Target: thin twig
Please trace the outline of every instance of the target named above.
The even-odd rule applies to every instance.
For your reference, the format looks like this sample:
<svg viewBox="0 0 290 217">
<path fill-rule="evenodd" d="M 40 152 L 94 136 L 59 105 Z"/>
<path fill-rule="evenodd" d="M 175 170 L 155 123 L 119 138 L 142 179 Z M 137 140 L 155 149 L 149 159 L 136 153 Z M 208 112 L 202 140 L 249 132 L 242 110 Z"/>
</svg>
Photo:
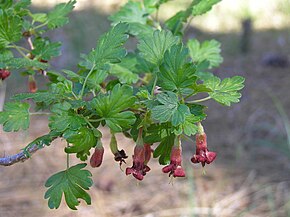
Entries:
<svg viewBox="0 0 290 217">
<path fill-rule="evenodd" d="M 0 165 L 3 166 L 9 166 L 19 162 L 23 162 L 31 157 L 24 153 L 24 151 L 22 151 L 14 155 L 12 155 L 5 157 L 0 158 Z M 26 151 L 28 151 L 30 155 L 34 153 L 40 149 L 41 149 L 46 145 L 41 146 L 34 144 Z"/>
<path fill-rule="evenodd" d="M 29 145 L 30 147 L 25 150 L 23 150 L 20 152 L 16 154 L 0 158 L 0 166 L 8 166 L 12 165 L 16 163 L 23 162 L 31 157 L 31 155 L 41 149 L 45 146 L 46 146 L 45 144 L 41 145 L 35 144 Z M 53 138 L 51 139 L 53 140 L 57 138 L 57 137 Z"/>
</svg>

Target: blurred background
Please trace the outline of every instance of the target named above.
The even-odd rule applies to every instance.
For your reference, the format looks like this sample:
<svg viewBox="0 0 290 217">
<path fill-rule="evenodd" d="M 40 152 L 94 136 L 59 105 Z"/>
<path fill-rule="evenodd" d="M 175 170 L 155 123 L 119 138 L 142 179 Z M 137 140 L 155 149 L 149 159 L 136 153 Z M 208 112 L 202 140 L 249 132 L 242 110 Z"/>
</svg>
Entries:
<svg viewBox="0 0 290 217">
<path fill-rule="evenodd" d="M 112 154 L 107 151 L 103 165 L 98 169 L 90 169 L 93 174 L 94 184 L 90 191 L 92 198 L 92 206 L 86 206 L 83 202 L 76 211 L 71 211 L 63 203 L 58 210 L 49 210 L 43 197 L 45 190 L 44 183 L 49 176 L 65 168 L 66 157 L 63 151 L 65 143 L 59 139 L 50 146 L 38 152 L 28 161 L 0 169 L 0 216 L 11 217 L 19 216 L 24 217 L 54 216 L 61 217 L 174 217 L 236 217 L 290 217 L 290 103 L 290 0 L 224 0 L 208 13 L 193 20 L 186 34 L 186 39 L 195 38 L 200 40 L 215 39 L 222 43 L 222 54 L 224 61 L 220 68 L 214 69 L 214 73 L 222 78 L 237 75 L 245 76 L 246 81 L 241 102 L 228 108 L 213 102 L 203 103 L 209 107 L 207 118 L 204 123 L 208 138 L 209 149 L 218 153 L 216 161 L 202 169 L 200 165 L 193 165 L 188 162 L 194 151 L 194 142 L 185 141 L 184 152 L 184 165 L 187 171 L 187 177 L 171 180 L 163 173 L 156 160 L 152 160 L 149 165 L 152 169 L 140 184 L 134 178 L 125 176 L 113 159 Z M 115 0 L 78 0 L 77 6 L 70 17 L 70 23 L 63 28 L 49 33 L 52 40 L 60 40 L 63 44 L 62 56 L 55 59 L 51 64 L 57 69 L 75 69 L 81 53 L 87 53 L 94 47 L 99 36 L 111 27 L 107 17 L 127 1 Z M 47 120 L 43 118 L 33 118 L 28 132 L 5 133 L 0 129 L 0 155 L 4 156 L 16 153 L 33 139 L 47 132 Z M 21 91 L 27 91 L 27 85 L 20 76 L 15 73 L 7 80 L 6 101 L 12 95 Z M 159 14 L 161 20 L 164 20 L 189 4 L 189 0 L 175 0 L 161 7 Z M 55 0 L 32 0 L 34 11 L 46 11 L 61 1 Z M 118 144 L 127 151 L 132 156 L 133 142 L 118 135 Z M 109 142 L 109 133 L 103 128 L 103 141 L 106 146 Z M 135 44 L 127 44 L 129 49 L 134 48 Z M 79 162 L 72 157 L 72 164 Z M 131 158 L 126 165 L 132 165 Z M 39 79 L 39 85 L 45 83 Z"/>
</svg>

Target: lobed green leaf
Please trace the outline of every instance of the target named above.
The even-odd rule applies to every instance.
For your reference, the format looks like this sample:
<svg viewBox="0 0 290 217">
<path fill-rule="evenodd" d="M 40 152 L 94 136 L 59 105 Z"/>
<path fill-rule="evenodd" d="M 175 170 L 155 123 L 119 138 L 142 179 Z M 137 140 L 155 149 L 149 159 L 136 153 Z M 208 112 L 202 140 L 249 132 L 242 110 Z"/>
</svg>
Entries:
<svg viewBox="0 0 290 217">
<path fill-rule="evenodd" d="M 14 131 L 18 131 L 21 129 L 25 130 L 28 129 L 30 121 L 29 116 L 29 111 L 30 105 L 27 103 L 13 102 L 9 102 L 4 105 L 4 111 L 0 112 L 0 124 L 3 124 L 3 127 L 4 131 L 9 132 Z"/>
<path fill-rule="evenodd" d="M 0 48 L 6 47 L 8 45 L 14 42 L 16 42 L 20 40 L 22 36 L 22 31 L 21 33 L 22 25 L 23 21 L 22 20 L 19 16 L 15 15 L 9 15 L 4 11 L 1 8 L 0 10 Z"/>
<path fill-rule="evenodd" d="M 149 62 L 155 65 L 155 66 L 159 66 L 161 64 L 164 57 L 165 52 L 173 45 L 178 43 L 178 37 L 171 35 L 173 34 L 169 31 L 165 30 L 158 31 L 160 30 L 153 31 L 153 35 L 146 35 L 141 41 L 138 45 L 138 48 L 140 52 L 140 56 L 142 57 Z"/>
<path fill-rule="evenodd" d="M 92 174 L 87 170 L 82 170 L 87 164 L 79 164 L 60 172 L 53 175 L 46 181 L 45 185 L 48 189 L 45 194 L 44 198 L 48 200 L 48 205 L 50 209 L 55 209 L 59 208 L 63 195 L 65 196 L 65 200 L 68 206 L 73 210 L 77 210 L 76 206 L 78 206 L 80 202 L 79 203 L 78 199 L 83 199 L 89 206 L 91 203 L 91 198 L 89 194 L 84 190 L 88 190 L 94 184 L 91 178 Z"/>
<path fill-rule="evenodd" d="M 244 83 L 245 79 L 243 77 L 239 76 L 235 76 L 231 78 L 225 78 L 222 82 L 218 77 L 214 76 L 206 80 L 204 80 L 204 85 L 212 90 L 213 91 L 209 93 L 209 96 L 218 102 L 223 105 L 229 106 L 232 104 L 230 103 L 235 103 L 239 102 L 239 98 L 241 97 L 241 93 L 237 92 L 240 90 L 244 87 Z"/>
<path fill-rule="evenodd" d="M 116 84 L 110 93 L 106 95 L 99 95 L 91 101 L 91 107 L 95 109 L 98 116 L 104 119 L 109 128 L 115 132 L 120 132 L 123 128 L 126 129 L 130 127 L 134 123 L 136 119 L 134 113 L 130 111 L 124 111 L 132 106 L 135 102 L 135 98 L 133 95 L 133 88 L 129 86 L 125 85 L 121 86 L 120 84 Z"/>
<path fill-rule="evenodd" d="M 73 9 L 76 2 L 76 0 L 70 0 L 69 2 L 56 5 L 56 7 L 47 14 L 47 20 L 46 20 L 48 28 L 50 29 L 54 29 L 62 26 L 68 23 L 69 21 L 67 16 Z"/>
<path fill-rule="evenodd" d="M 113 27 L 110 31 L 103 35 L 102 35 L 97 44 L 96 49 L 92 50 L 88 55 L 83 55 L 84 60 L 79 63 L 79 65 L 87 69 L 102 69 L 108 64 L 119 63 L 123 57 L 125 57 L 126 54 L 126 50 L 122 47 L 128 38 L 128 36 L 126 33 L 128 27 L 129 26 L 123 23 L 120 23 Z"/>
<path fill-rule="evenodd" d="M 219 42 L 215 40 L 205 41 L 201 44 L 200 44 L 198 40 L 194 39 L 188 41 L 188 47 L 190 51 L 190 55 L 193 61 L 198 64 L 204 62 L 202 61 L 207 61 L 209 62 L 209 66 L 210 68 L 219 66 L 223 61 L 223 59 L 220 54 L 221 51 Z"/>
</svg>

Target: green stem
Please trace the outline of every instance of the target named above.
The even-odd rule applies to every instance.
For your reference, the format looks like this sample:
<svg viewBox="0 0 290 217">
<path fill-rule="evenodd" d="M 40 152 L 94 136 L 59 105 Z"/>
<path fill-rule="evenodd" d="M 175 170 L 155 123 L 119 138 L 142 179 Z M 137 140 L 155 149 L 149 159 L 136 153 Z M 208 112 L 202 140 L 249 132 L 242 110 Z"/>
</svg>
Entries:
<svg viewBox="0 0 290 217">
<path fill-rule="evenodd" d="M 8 46 L 15 49 L 25 58 L 29 59 L 26 55 L 22 50 L 23 49 L 25 49 L 26 51 L 26 49 L 13 44 L 14 45 Z"/>
<path fill-rule="evenodd" d="M 12 45 L 10 45 L 5 48 L 12 48 L 17 49 L 17 48 L 24 51 L 29 53 L 31 51 L 23 47 L 15 45 L 15 44 Z"/>
<path fill-rule="evenodd" d="M 95 66 L 94 64 L 93 66 L 89 72 L 86 77 L 83 85 L 79 96 L 80 99 L 83 97 L 84 89 L 88 80 L 89 77 L 94 70 Z"/>
<path fill-rule="evenodd" d="M 193 103 L 197 103 L 209 100 L 210 99 L 212 98 L 209 96 L 201 99 L 185 102 L 190 104 Z"/>
<path fill-rule="evenodd" d="M 72 90 L 71 92 L 75 99 L 79 99 L 78 98 L 74 92 Z"/>
<path fill-rule="evenodd" d="M 84 119 L 89 126 L 93 129 L 95 129 L 95 128 L 86 117 L 82 116 L 81 115 L 82 119 L 83 117 Z"/>
<path fill-rule="evenodd" d="M 49 22 L 45 22 L 33 28 L 33 30 L 35 30 L 42 27 L 46 26 L 48 23 Z"/>
</svg>

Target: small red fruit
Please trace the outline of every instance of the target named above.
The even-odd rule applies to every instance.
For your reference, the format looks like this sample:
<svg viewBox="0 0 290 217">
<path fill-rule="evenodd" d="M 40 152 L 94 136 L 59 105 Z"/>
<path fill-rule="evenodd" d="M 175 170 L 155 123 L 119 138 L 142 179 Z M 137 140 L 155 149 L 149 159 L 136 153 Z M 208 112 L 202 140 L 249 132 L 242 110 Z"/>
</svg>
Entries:
<svg viewBox="0 0 290 217">
<path fill-rule="evenodd" d="M 9 73 L 11 72 L 6 69 L 0 69 L 0 78 L 1 80 L 5 80 L 6 78 L 10 76 L 11 73 Z"/>
</svg>

